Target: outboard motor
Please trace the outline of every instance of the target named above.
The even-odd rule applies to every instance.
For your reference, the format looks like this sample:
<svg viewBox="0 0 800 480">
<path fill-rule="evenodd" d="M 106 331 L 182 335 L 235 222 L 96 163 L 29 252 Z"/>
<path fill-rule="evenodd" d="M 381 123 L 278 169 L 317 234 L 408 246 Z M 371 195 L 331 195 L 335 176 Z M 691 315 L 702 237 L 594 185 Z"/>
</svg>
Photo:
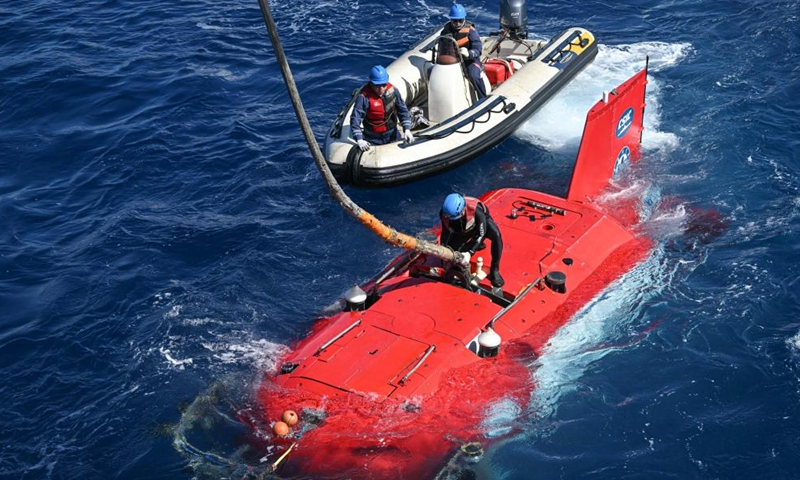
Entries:
<svg viewBox="0 0 800 480">
<path fill-rule="evenodd" d="M 428 81 L 428 117 L 431 122 L 440 123 L 462 111 L 471 105 L 471 96 L 469 80 L 464 75 L 458 50 L 455 40 L 451 37 L 443 36 L 437 42 L 436 57 L 433 66 L 430 71 Z"/>
<path fill-rule="evenodd" d="M 503 29 L 508 31 L 509 37 L 513 39 L 527 39 L 527 4 L 526 0 L 500 0 L 500 24 Z"/>
</svg>

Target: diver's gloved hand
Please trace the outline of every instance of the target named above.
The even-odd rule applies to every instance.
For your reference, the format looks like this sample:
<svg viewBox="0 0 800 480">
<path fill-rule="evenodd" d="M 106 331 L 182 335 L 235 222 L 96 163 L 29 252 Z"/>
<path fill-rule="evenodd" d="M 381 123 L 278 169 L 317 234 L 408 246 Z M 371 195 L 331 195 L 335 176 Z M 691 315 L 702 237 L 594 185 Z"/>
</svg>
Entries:
<svg viewBox="0 0 800 480">
<path fill-rule="evenodd" d="M 365 152 L 369 150 L 371 146 L 368 142 L 362 139 L 358 139 L 360 140 L 357 140 L 357 144 L 361 151 Z"/>
<path fill-rule="evenodd" d="M 403 134 L 404 140 L 407 143 L 411 143 L 414 141 L 414 137 L 410 129 L 406 129 Z"/>
<path fill-rule="evenodd" d="M 457 263 L 462 266 L 468 266 L 470 261 L 471 256 L 470 253 L 466 252 L 462 252 L 460 253 L 456 253 L 457 257 Z"/>
<path fill-rule="evenodd" d="M 459 50 L 460 55 L 466 59 L 469 59 L 469 51 L 467 48 L 463 47 L 462 46 Z"/>
</svg>

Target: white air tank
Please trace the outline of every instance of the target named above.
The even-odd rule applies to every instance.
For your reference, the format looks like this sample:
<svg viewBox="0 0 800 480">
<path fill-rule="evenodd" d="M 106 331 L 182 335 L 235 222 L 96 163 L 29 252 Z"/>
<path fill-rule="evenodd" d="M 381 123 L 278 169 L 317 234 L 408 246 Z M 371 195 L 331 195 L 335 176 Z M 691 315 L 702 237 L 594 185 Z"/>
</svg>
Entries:
<svg viewBox="0 0 800 480">
<path fill-rule="evenodd" d="M 430 72 L 428 98 L 428 117 L 431 122 L 440 123 L 462 111 L 471 105 L 469 86 L 469 82 L 462 73 L 462 67 L 458 62 L 450 65 L 434 65 Z"/>
</svg>

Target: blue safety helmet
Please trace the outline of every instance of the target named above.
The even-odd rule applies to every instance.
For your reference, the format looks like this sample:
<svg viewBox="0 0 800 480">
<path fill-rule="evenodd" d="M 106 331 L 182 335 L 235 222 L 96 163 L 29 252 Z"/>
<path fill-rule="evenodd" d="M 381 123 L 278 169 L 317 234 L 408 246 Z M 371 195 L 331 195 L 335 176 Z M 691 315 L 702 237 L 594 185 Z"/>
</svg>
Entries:
<svg viewBox="0 0 800 480">
<path fill-rule="evenodd" d="M 452 220 L 456 220 L 460 218 L 464 211 L 466 204 L 464 197 L 457 193 L 452 193 L 446 197 L 442 206 L 442 212 Z"/>
<path fill-rule="evenodd" d="M 463 5 L 456 3 L 451 8 L 449 12 L 449 18 L 452 20 L 464 20 L 466 17 L 466 11 Z"/>
<path fill-rule="evenodd" d="M 378 65 L 373 67 L 370 72 L 369 79 L 372 84 L 379 85 L 383 85 L 389 82 L 389 76 L 387 70 L 382 66 Z"/>
</svg>

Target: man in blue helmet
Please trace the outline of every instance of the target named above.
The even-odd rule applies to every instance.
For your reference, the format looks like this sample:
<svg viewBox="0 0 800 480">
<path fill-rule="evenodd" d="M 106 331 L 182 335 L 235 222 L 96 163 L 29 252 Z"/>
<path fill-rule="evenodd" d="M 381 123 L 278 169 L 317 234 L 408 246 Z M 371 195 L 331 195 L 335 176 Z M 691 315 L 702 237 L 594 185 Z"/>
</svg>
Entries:
<svg viewBox="0 0 800 480">
<path fill-rule="evenodd" d="M 485 248 L 482 240 L 487 239 L 491 241 L 491 255 L 492 259 L 489 275 L 487 276 L 493 287 L 502 287 L 505 283 L 499 272 L 500 261 L 503 247 L 502 238 L 498 227 L 490 215 L 487 207 L 477 199 L 472 197 L 465 197 L 457 193 L 452 193 L 445 198 L 440 214 L 442 229 L 440 237 L 440 243 L 459 252 L 465 252 L 472 256 L 478 250 Z"/>
<path fill-rule="evenodd" d="M 455 3 L 450 9 L 449 14 L 450 21 L 443 28 L 441 35 L 450 35 L 455 39 L 459 48 L 459 52 L 464 59 L 470 80 L 476 90 L 479 99 L 483 98 L 487 96 L 485 85 L 481 76 L 483 68 L 480 58 L 482 54 L 482 41 L 474 25 L 470 22 L 466 22 L 466 9 L 460 4 Z"/>
<path fill-rule="evenodd" d="M 398 117 L 402 124 L 404 132 L 402 138 L 409 143 L 415 140 L 411 131 L 411 120 L 408 109 L 399 91 L 389 83 L 389 74 L 383 66 L 378 65 L 371 69 L 368 83 L 363 86 L 356 98 L 353 113 L 350 120 L 351 130 L 359 148 L 363 151 L 369 150 L 371 144 L 381 145 L 401 140 L 400 132 L 397 127 Z"/>
</svg>

